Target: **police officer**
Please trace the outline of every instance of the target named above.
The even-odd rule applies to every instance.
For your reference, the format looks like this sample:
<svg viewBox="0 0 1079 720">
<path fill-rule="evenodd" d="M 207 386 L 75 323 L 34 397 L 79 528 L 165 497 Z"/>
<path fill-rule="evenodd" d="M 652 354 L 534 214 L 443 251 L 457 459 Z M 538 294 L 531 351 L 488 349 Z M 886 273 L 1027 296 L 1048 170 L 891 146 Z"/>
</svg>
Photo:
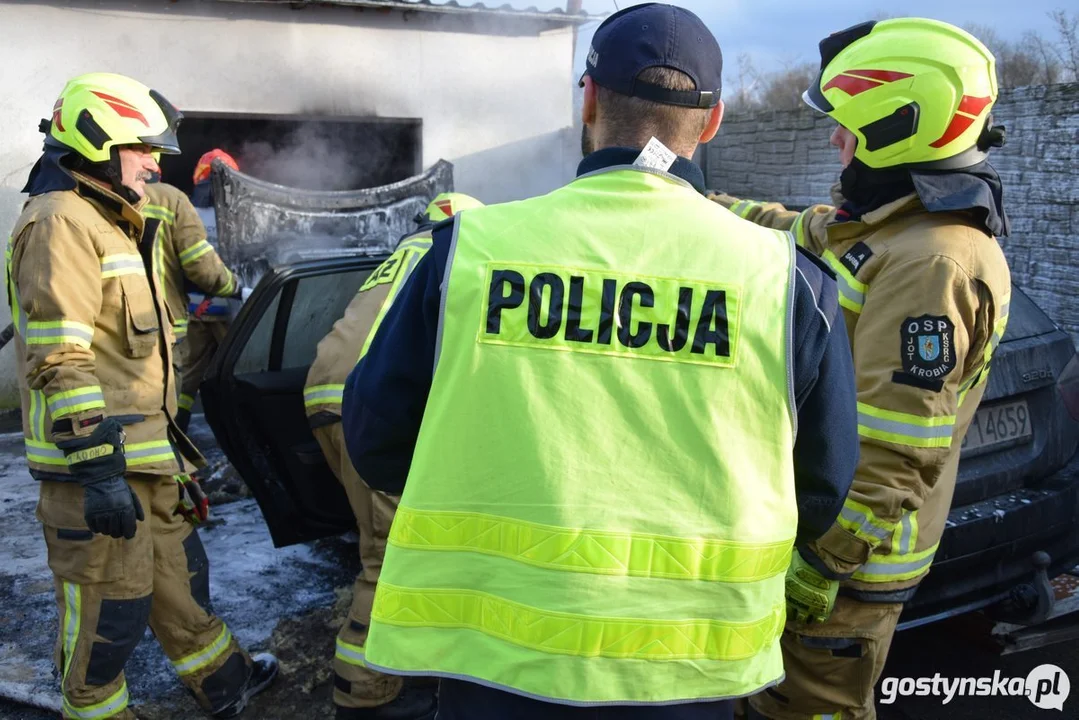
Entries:
<svg viewBox="0 0 1079 720">
<path fill-rule="evenodd" d="M 785 579 L 793 546 L 818 538 L 835 520 L 857 459 L 852 369 L 832 280 L 783 233 L 754 226 L 704 198 L 702 171 L 689 160 L 698 144 L 714 137 L 722 117 L 720 48 L 701 20 L 685 9 L 649 2 L 613 14 L 596 30 L 583 80 L 586 156 L 576 180 L 544 197 L 465 211 L 434 229 L 432 247 L 403 288 L 346 386 L 343 413 L 346 442 L 357 471 L 373 489 L 403 494 L 390 534 L 363 656 L 368 667 L 391 674 L 440 676 L 439 718 L 593 718 L 602 705 L 616 718 L 730 718 L 732 699 L 777 683 L 784 673 L 779 644 L 785 613 Z"/>
<path fill-rule="evenodd" d="M 332 471 L 344 487 L 357 522 L 362 571 L 355 581 L 350 611 L 337 636 L 334 664 L 336 717 L 340 720 L 404 720 L 434 716 L 434 694 L 403 687 L 402 678 L 369 670 L 363 662 L 363 652 L 375 589 L 386 548 L 386 542 L 399 497 L 371 490 L 354 468 L 346 451 L 341 421 L 341 406 L 345 379 L 368 348 L 371 337 L 388 308 L 431 245 L 432 226 L 466 208 L 483 207 L 481 202 L 461 193 L 443 193 L 436 196 L 417 219 L 420 228 L 400 240 L 393 254 L 370 275 L 331 332 L 320 342 L 305 385 L 304 398 L 309 423 Z"/>
<path fill-rule="evenodd" d="M 961 443 L 984 391 L 992 356 L 1008 320 L 1011 275 L 995 236 L 1008 234 L 1000 179 L 987 160 L 988 149 L 1002 142 L 1002 129 L 992 126 L 990 112 L 997 95 L 994 58 L 982 43 L 961 29 L 937 21 L 909 18 L 863 23 L 821 41 L 821 73 L 803 96 L 808 104 L 838 121 L 832 140 L 845 167 L 833 192 L 835 207 L 819 205 L 796 214 L 779 206 L 721 196 L 715 198 L 741 216 L 771 228 L 792 229 L 799 243 L 820 255 L 836 273 L 856 369 L 861 459 L 850 496 L 833 528 L 796 559 L 806 579 L 799 618 L 817 623 L 792 625 L 783 640 L 787 676 L 784 683 L 752 700 L 758 714 L 774 720 L 799 720 L 826 717 L 860 720 L 874 718 L 873 689 L 883 667 L 900 612 L 930 568 L 944 530 L 956 480 Z M 833 591 L 842 580 L 842 590 L 832 611 L 827 593 L 813 593 L 814 579 Z"/>
<path fill-rule="evenodd" d="M 197 534 L 180 512 L 176 476 L 205 462 L 172 420 L 176 411 L 171 340 L 161 286 L 151 268 L 154 225 L 143 217 L 145 183 L 158 168 L 154 153 L 179 153 L 176 130 L 182 116 L 162 95 L 127 77 L 97 72 L 70 80 L 56 102 L 51 120 L 42 122 L 46 146 L 24 189 L 30 196 L 15 227 L 7 253 L 8 296 L 15 326 L 24 430 L 29 471 L 42 484 L 37 516 L 43 525 L 49 564 L 55 579 L 60 628 L 56 661 L 62 680 L 64 718 L 132 718 L 123 667 L 149 625 L 181 679 L 200 705 L 217 717 L 233 717 L 277 675 L 277 661 L 270 655 L 248 656 L 210 607 L 207 557 Z"/>
</svg>

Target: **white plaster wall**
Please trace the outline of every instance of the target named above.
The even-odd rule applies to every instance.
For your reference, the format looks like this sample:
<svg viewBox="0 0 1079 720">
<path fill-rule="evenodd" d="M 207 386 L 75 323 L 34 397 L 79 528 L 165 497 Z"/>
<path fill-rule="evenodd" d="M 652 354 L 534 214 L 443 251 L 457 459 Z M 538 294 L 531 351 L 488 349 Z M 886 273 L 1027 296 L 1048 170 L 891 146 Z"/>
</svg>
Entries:
<svg viewBox="0 0 1079 720">
<path fill-rule="evenodd" d="M 158 90 L 183 110 L 288 114 L 353 115 L 423 118 L 423 166 L 444 158 L 457 164 L 456 187 L 487 202 L 512 200 L 548 191 L 570 179 L 579 155 L 572 128 L 572 30 L 504 17 L 465 17 L 432 13 L 312 7 L 297 11 L 281 6 L 185 0 L 179 3 L 98 1 L 0 2 L 0 200 L 0 232 L 5 238 L 17 216 L 22 197 L 17 192 L 40 152 L 42 137 L 36 130 L 68 78 L 88 71 L 108 71 L 129 74 Z M 0 407 L 16 405 L 10 348 L 0 352 Z M 10 322 L 5 302 L 0 310 L 0 328 Z"/>
</svg>

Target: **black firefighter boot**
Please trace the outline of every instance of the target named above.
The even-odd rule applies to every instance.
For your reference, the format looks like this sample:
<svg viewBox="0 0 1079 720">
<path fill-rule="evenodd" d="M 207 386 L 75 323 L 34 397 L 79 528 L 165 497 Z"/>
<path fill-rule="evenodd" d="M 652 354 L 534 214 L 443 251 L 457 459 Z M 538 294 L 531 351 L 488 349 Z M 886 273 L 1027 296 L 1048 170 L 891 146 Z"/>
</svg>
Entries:
<svg viewBox="0 0 1079 720">
<path fill-rule="evenodd" d="M 364 708 L 354 708 L 336 707 L 336 720 L 433 720 L 437 710 L 437 699 L 434 687 L 412 684 L 406 682 L 400 693 L 390 702 L 380 706 Z"/>
<path fill-rule="evenodd" d="M 252 656 L 252 671 L 246 683 L 234 699 L 211 715 L 215 718 L 234 718 L 243 712 L 251 698 L 269 686 L 277 676 L 279 668 L 278 661 L 274 655 L 267 653 L 260 653 Z"/>
</svg>

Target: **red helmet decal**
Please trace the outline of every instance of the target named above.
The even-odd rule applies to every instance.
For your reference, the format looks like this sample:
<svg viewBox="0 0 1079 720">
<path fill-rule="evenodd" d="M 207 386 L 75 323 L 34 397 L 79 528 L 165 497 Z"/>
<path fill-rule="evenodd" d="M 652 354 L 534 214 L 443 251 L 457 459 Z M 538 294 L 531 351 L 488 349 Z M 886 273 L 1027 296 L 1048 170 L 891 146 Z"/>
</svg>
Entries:
<svg viewBox="0 0 1079 720">
<path fill-rule="evenodd" d="M 941 148 L 949 144 L 965 132 L 974 122 L 983 110 L 992 103 L 992 98 L 988 96 L 984 97 L 973 97 L 964 95 L 961 99 L 957 110 L 942 136 L 931 144 L 930 147 Z"/>
<path fill-rule="evenodd" d="M 440 210 L 448 216 L 446 217 L 452 217 L 454 214 L 452 207 L 452 200 L 443 200 L 435 203 L 436 207 Z"/>
<path fill-rule="evenodd" d="M 866 91 L 880 86 L 884 84 L 911 77 L 911 74 L 896 71 L 878 70 L 849 70 L 838 75 L 831 80 L 822 88 L 822 92 L 833 88 L 841 90 L 852 97 Z"/>
<path fill-rule="evenodd" d="M 136 107 L 125 101 L 115 97 L 99 91 L 91 91 L 91 93 L 105 101 L 119 116 L 134 119 L 139 121 L 149 128 L 149 124 L 145 117 Z"/>
<path fill-rule="evenodd" d="M 52 122 L 60 132 L 65 132 L 65 129 L 62 123 L 62 112 L 63 98 L 59 98 L 54 105 L 52 116 Z"/>
</svg>

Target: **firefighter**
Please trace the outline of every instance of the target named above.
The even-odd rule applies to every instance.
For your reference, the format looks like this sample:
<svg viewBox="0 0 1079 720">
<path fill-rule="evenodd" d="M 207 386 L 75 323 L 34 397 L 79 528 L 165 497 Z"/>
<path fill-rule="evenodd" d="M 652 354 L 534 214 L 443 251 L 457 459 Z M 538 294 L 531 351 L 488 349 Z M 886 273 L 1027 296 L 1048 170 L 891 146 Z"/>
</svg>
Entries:
<svg viewBox="0 0 1079 720">
<path fill-rule="evenodd" d="M 218 160 L 226 166 L 238 172 L 240 167 L 237 162 L 230 154 L 219 148 L 215 148 L 200 156 L 193 174 L 193 188 L 191 196 L 191 200 L 207 231 L 207 238 L 216 248 L 217 236 L 216 220 L 211 179 L 212 164 L 214 160 Z"/>
<path fill-rule="evenodd" d="M 395 674 L 440 676 L 438 716 L 444 720 L 480 718 L 731 718 L 732 700 L 778 682 L 783 674 L 780 644 L 791 549 L 818 538 L 831 526 L 846 496 L 857 459 L 853 371 L 833 279 L 785 233 L 754 226 L 704 198 L 703 172 L 689 159 L 720 127 L 722 59 L 717 41 L 699 18 L 683 8 L 649 2 L 614 13 L 596 30 L 583 78 L 586 151 L 575 181 L 543 197 L 466 211 L 434 229 L 432 247 L 417 265 L 346 384 L 342 418 L 350 458 L 370 487 L 402 496 L 390 533 L 362 656 L 369 668 Z"/>
<path fill-rule="evenodd" d="M 311 428 L 335 476 L 344 486 L 357 522 L 362 572 L 355 580 L 351 610 L 336 639 L 334 699 L 339 720 L 424 718 L 434 714 L 434 695 L 415 688 L 404 688 L 401 678 L 372 671 L 363 666 L 362 655 L 373 601 L 389 530 L 399 498 L 369 489 L 347 456 L 341 423 L 341 406 L 344 381 L 368 347 L 374 330 L 418 262 L 431 245 L 431 227 L 461 210 L 483 206 L 479 201 L 460 193 L 439 194 L 417 219 L 419 230 L 401 239 L 393 254 L 370 275 L 331 332 L 319 343 L 303 394 Z"/>
<path fill-rule="evenodd" d="M 9 301 L 15 325 L 24 432 L 30 473 L 41 483 L 37 517 L 43 525 L 49 565 L 54 575 L 60 627 L 56 656 L 66 719 L 132 718 L 123 667 L 149 624 L 181 680 L 204 709 L 217 717 L 233 717 L 275 677 L 278 662 L 269 654 L 248 656 L 210 606 L 207 558 L 197 532 L 182 514 L 177 477 L 205 462 L 174 422 L 176 402 L 171 360 L 172 346 L 162 288 L 149 265 L 157 219 L 143 219 L 145 181 L 158 169 L 153 153 L 179 153 L 176 131 L 182 115 L 157 92 L 127 77 L 96 72 L 69 80 L 55 104 L 51 121 L 41 121 L 46 146 L 23 191 L 31 195 L 14 229 L 6 257 Z"/>
<path fill-rule="evenodd" d="M 157 234 L 154 239 L 152 267 L 159 287 L 164 288 L 166 305 L 170 313 L 175 342 L 176 365 L 180 379 L 181 390 L 178 400 L 177 424 L 186 432 L 198 387 L 220 340 L 217 333 L 203 329 L 208 320 L 213 320 L 215 327 L 227 328 L 220 320 L 228 315 L 227 298 L 239 298 L 242 290 L 235 274 L 226 267 L 208 240 L 205 228 L 194 206 L 184 193 L 174 186 L 159 182 L 146 185 L 147 202 L 142 211 L 144 216 L 159 221 Z M 191 286 L 202 292 L 191 300 L 185 290 Z M 193 335 L 189 337 L 189 318 L 193 318 L 197 326 Z"/>
<path fill-rule="evenodd" d="M 182 368 L 177 422 L 186 432 L 199 388 L 212 359 L 227 333 L 235 300 L 242 300 L 245 293 L 236 275 L 225 266 L 216 251 L 217 234 L 210 182 L 211 163 L 215 158 L 238 171 L 238 165 L 232 157 L 219 148 L 201 155 L 193 174 L 194 185 L 190 203 L 178 190 L 169 194 L 170 205 L 164 208 L 164 218 L 175 217 L 175 229 L 164 238 L 165 277 L 172 281 L 167 284 L 167 302 L 177 321 L 178 356 Z M 152 185 L 151 202 L 157 205 Z"/>
<path fill-rule="evenodd" d="M 925 19 L 894 19 L 857 25 L 821 41 L 821 72 L 803 96 L 808 104 L 838 122 L 831 139 L 845 167 L 833 192 L 834 206 L 817 205 L 799 213 L 778 205 L 718 196 L 714 199 L 743 217 L 766 226 L 793 231 L 799 243 L 821 256 L 836 274 L 857 373 L 858 415 L 861 457 L 853 488 L 834 527 L 795 559 L 806 582 L 800 595 L 803 605 L 783 637 L 786 681 L 751 700 L 757 714 L 775 720 L 826 718 L 874 719 L 873 688 L 883 667 L 900 612 L 930 568 L 945 527 L 956 481 L 961 443 L 985 389 L 993 353 L 1004 332 L 1009 314 L 1010 274 L 996 237 L 1008 234 L 1000 179 L 987 160 L 989 148 L 1002 144 L 1003 129 L 992 125 L 990 113 L 997 94 L 994 58 L 981 42 L 956 26 Z M 842 584 L 832 610 L 829 594 Z M 813 591 L 816 582 L 830 592 Z"/>
</svg>

